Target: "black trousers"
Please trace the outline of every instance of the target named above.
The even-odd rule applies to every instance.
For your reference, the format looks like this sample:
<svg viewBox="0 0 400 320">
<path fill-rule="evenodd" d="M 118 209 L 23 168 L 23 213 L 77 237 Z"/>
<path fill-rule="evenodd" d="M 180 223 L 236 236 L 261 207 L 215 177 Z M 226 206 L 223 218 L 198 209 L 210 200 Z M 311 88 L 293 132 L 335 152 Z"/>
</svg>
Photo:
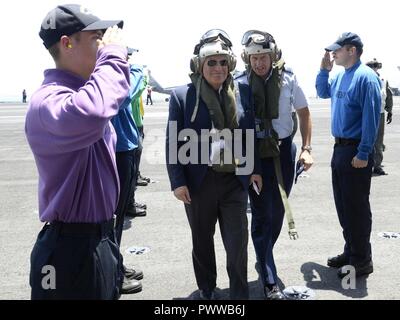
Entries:
<svg viewBox="0 0 400 320">
<path fill-rule="evenodd" d="M 198 288 L 205 291 L 212 291 L 216 286 L 217 275 L 214 242 L 215 226 L 217 221 L 219 222 L 220 230 L 227 257 L 227 270 L 230 282 L 230 299 L 248 299 L 249 293 L 247 279 L 247 263 L 248 225 L 246 213 L 248 192 L 242 188 L 241 184 L 233 173 L 218 173 L 209 169 L 198 192 L 191 194 L 192 205 L 185 205 L 186 211 L 192 234 L 193 249 L 192 254 L 195 275 Z"/>
<path fill-rule="evenodd" d="M 382 166 L 384 147 L 384 140 L 385 120 L 385 113 L 381 113 L 378 132 L 376 142 L 375 140 L 374 151 L 375 152 L 374 159 L 374 167 L 377 168 L 381 168 Z"/>
<path fill-rule="evenodd" d="M 331 163 L 332 173 L 332 182 L 335 202 L 337 213 L 343 232 L 343 236 L 345 241 L 344 252 L 349 259 L 352 265 L 361 264 L 371 260 L 371 249 L 370 238 L 372 223 L 372 215 L 369 201 L 373 160 L 373 154 L 370 154 L 367 167 L 360 169 L 353 168 L 351 164 L 352 159 L 357 153 L 357 145 L 339 145 L 335 145 Z"/>
<path fill-rule="evenodd" d="M 142 126 L 140 127 L 138 127 L 139 135 L 137 152 L 136 153 L 136 161 L 137 167 L 136 182 L 140 173 L 140 163 L 143 149 L 144 131 L 144 127 Z"/>
<path fill-rule="evenodd" d="M 136 173 L 137 169 L 136 158 L 136 153 L 137 149 L 132 150 L 124 152 L 116 152 L 116 158 L 117 166 L 120 183 L 120 194 L 116 212 L 116 223 L 115 227 L 116 231 L 116 237 L 118 245 L 122 244 L 121 243 L 122 234 L 125 215 L 128 207 L 129 201 L 136 184 Z"/>
<path fill-rule="evenodd" d="M 120 261 L 119 248 L 115 241 L 114 224 L 113 220 L 102 224 L 70 224 L 54 223 L 45 225 L 39 234 L 31 254 L 31 265 L 30 276 L 31 296 L 32 300 L 86 300 L 99 299 L 104 300 L 119 299 L 120 277 Z"/>
</svg>

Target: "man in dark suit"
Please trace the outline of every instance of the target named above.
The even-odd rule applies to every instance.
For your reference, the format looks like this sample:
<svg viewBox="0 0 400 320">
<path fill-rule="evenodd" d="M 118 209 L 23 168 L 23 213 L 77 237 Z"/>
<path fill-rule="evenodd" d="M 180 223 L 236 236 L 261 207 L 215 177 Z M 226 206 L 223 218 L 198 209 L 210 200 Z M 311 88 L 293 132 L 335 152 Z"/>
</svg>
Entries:
<svg viewBox="0 0 400 320">
<path fill-rule="evenodd" d="M 195 274 L 201 299 L 214 299 L 217 276 L 214 245 L 215 223 L 219 221 L 220 229 L 227 256 L 227 268 L 230 281 L 230 299 L 248 299 L 247 261 L 248 228 L 246 212 L 249 185 L 253 183 L 258 190 L 262 188 L 262 176 L 253 174 L 259 170 L 259 164 L 255 163 L 254 132 L 254 114 L 249 86 L 234 82 L 230 72 L 235 69 L 236 60 L 231 48 L 232 44 L 227 34 L 220 29 L 213 29 L 204 34 L 195 49 L 191 64 L 192 74 L 190 75 L 192 83 L 178 88 L 171 94 L 166 146 L 167 167 L 172 189 L 176 198 L 184 203 L 192 234 L 193 248 L 192 254 Z"/>
</svg>

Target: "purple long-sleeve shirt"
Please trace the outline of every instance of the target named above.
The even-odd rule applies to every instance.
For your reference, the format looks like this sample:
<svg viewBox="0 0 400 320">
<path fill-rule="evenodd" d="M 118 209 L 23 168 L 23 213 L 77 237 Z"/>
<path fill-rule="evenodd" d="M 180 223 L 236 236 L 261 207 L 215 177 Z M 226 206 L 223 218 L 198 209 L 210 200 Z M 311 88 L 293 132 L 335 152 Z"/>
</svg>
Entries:
<svg viewBox="0 0 400 320">
<path fill-rule="evenodd" d="M 126 49 L 115 45 L 110 45 L 98 50 L 96 68 L 88 81 L 74 74 L 58 69 L 45 70 L 45 78 L 40 88 L 32 96 L 26 117 L 25 130 L 28 141 L 34 155 L 39 175 L 39 219 L 44 222 L 60 221 L 69 223 L 78 222 L 96 223 L 111 220 L 116 209 L 119 193 L 119 182 L 115 158 L 116 134 L 109 120 L 118 113 L 119 106 L 127 96 L 129 89 L 129 66 L 126 60 Z"/>
</svg>

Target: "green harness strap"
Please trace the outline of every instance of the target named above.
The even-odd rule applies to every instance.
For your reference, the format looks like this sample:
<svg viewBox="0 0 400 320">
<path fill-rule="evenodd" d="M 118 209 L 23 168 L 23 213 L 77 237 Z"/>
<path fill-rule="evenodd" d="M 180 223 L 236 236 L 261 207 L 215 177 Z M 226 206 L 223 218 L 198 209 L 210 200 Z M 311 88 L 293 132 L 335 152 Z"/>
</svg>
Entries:
<svg viewBox="0 0 400 320">
<path fill-rule="evenodd" d="M 293 214 L 290 207 L 286 192 L 284 188 L 283 178 L 282 174 L 280 161 L 279 156 L 277 157 L 273 157 L 275 172 L 277 177 L 279 190 L 284 207 L 285 213 L 287 219 L 289 230 L 289 235 L 290 239 L 294 240 L 298 239 L 298 234 L 295 228 L 295 223 L 293 218 Z"/>
</svg>

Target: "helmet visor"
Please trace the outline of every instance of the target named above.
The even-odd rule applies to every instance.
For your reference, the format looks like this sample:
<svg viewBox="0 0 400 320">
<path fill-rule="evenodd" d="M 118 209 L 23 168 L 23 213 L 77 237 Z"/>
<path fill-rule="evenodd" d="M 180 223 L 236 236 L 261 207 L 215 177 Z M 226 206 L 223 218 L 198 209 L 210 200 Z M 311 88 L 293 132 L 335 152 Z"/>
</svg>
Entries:
<svg viewBox="0 0 400 320">
<path fill-rule="evenodd" d="M 247 46 L 251 43 L 253 42 L 253 43 L 261 45 L 265 48 L 270 48 L 270 42 L 275 43 L 275 41 L 273 37 L 268 33 L 257 30 L 249 30 L 243 35 L 241 43 L 242 45 Z"/>
</svg>

